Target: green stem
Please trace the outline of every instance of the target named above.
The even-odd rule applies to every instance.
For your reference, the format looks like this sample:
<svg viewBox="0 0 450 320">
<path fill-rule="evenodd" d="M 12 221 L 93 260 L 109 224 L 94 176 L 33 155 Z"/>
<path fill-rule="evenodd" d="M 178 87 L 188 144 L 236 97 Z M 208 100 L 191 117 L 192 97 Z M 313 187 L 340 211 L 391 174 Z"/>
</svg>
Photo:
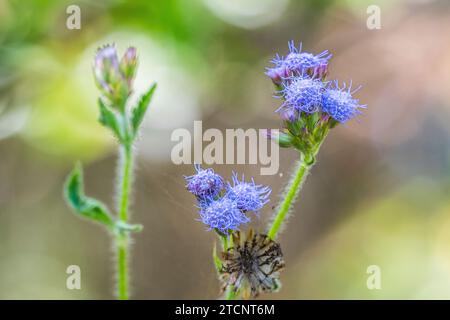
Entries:
<svg viewBox="0 0 450 320">
<path fill-rule="evenodd" d="M 227 235 L 223 234 L 216 229 L 216 231 L 218 235 L 221 240 L 222 246 L 223 251 L 226 252 L 231 246 L 232 242 L 231 235 Z M 233 289 L 233 285 L 232 287 L 231 285 L 226 287 L 226 290 L 224 295 L 224 299 L 227 300 L 233 300 L 237 297 Z"/>
<path fill-rule="evenodd" d="M 278 207 L 278 211 L 268 231 L 268 237 L 273 240 L 275 239 L 287 215 L 299 193 L 302 184 L 312 166 L 314 165 L 316 157 L 323 143 L 329 132 L 329 127 L 326 126 L 320 138 L 310 152 L 311 153 L 301 154 L 297 167 L 288 185 L 288 188 L 281 203 Z"/>
<path fill-rule="evenodd" d="M 236 294 L 232 285 L 231 285 L 227 287 L 225 294 L 225 300 L 235 300 L 236 296 Z"/>
<path fill-rule="evenodd" d="M 128 218 L 128 209 L 130 188 L 132 167 L 132 154 L 131 147 L 127 146 L 121 146 L 121 164 L 122 168 L 121 179 L 121 185 L 119 201 L 120 201 L 119 212 L 119 219 L 124 222 L 127 222 Z"/>
<path fill-rule="evenodd" d="M 222 244 L 223 251 L 225 252 L 227 251 L 229 247 L 228 242 L 228 236 L 226 235 L 220 235 L 220 237 Z"/>
<path fill-rule="evenodd" d="M 128 300 L 129 297 L 128 292 L 128 234 L 123 234 L 120 236 L 118 236 L 117 243 L 117 291 L 118 289 L 117 295 L 119 300 Z"/>
<path fill-rule="evenodd" d="M 301 185 L 307 173 L 312 165 L 309 161 L 305 161 L 304 156 L 299 160 L 297 168 L 292 178 L 283 201 L 282 202 L 274 219 L 268 233 L 268 237 L 273 240 L 276 236 L 286 217 L 292 205 L 300 190 Z"/>
<path fill-rule="evenodd" d="M 119 198 L 119 220 L 122 222 L 127 223 L 128 217 L 128 206 L 129 202 L 132 168 L 132 152 L 130 146 L 122 145 L 120 152 L 120 162 L 121 168 Z M 116 235 L 117 257 L 117 295 L 120 300 L 125 300 L 129 299 L 128 284 L 129 279 L 128 274 L 128 256 L 129 234 L 128 232 L 118 232 Z"/>
</svg>

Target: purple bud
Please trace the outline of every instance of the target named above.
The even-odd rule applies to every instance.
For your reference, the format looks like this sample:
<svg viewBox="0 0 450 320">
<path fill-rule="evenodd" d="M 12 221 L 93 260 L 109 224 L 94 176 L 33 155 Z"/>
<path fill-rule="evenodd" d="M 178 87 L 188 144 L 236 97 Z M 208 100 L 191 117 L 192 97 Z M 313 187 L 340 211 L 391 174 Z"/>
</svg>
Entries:
<svg viewBox="0 0 450 320">
<path fill-rule="evenodd" d="M 123 56 L 120 62 L 120 69 L 127 81 L 130 88 L 131 90 L 131 85 L 136 72 L 137 65 L 138 61 L 137 56 L 137 51 L 135 47 L 129 47 Z"/>
<path fill-rule="evenodd" d="M 284 109 L 280 110 L 280 116 L 282 120 L 291 122 L 295 121 L 299 118 L 300 114 L 296 109 L 290 108 L 282 108 Z"/>
<path fill-rule="evenodd" d="M 268 68 L 265 74 L 270 78 L 271 78 L 274 84 L 279 85 L 281 84 L 284 78 L 288 77 L 288 71 L 285 67 L 281 66 L 283 67 Z"/>
<path fill-rule="evenodd" d="M 116 72 L 118 71 L 118 60 L 115 46 L 107 45 L 98 49 L 94 61 L 93 69 L 96 82 L 100 90 L 104 90 L 108 94 L 112 94 L 112 88 L 108 83 L 108 79 L 112 70 Z"/>
<path fill-rule="evenodd" d="M 103 96 L 109 105 L 122 111 L 124 110 L 126 100 L 131 92 L 130 86 L 124 73 L 122 72 L 117 53 L 117 51 L 114 45 L 107 45 L 98 49 L 95 56 L 93 67 L 95 81 Z"/>
</svg>

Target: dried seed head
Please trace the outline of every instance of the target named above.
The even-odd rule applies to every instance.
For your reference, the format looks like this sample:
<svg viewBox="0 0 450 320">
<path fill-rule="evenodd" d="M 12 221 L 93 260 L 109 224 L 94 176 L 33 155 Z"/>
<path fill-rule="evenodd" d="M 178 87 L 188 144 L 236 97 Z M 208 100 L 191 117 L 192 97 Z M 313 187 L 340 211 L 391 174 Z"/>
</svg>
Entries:
<svg viewBox="0 0 450 320">
<path fill-rule="evenodd" d="M 230 285 L 235 292 L 241 292 L 244 299 L 257 296 L 262 292 L 269 292 L 276 291 L 279 287 L 279 272 L 284 266 L 284 261 L 280 245 L 265 235 L 255 233 L 251 228 L 245 236 L 239 231 L 233 233 L 233 246 L 226 251 L 222 253 L 223 263 L 221 274 L 224 289 Z"/>
</svg>

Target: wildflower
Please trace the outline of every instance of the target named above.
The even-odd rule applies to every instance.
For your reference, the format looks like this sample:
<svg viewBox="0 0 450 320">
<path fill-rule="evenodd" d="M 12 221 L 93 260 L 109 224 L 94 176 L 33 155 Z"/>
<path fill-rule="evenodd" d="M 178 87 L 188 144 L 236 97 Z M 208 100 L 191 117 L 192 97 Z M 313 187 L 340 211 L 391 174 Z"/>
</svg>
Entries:
<svg viewBox="0 0 450 320">
<path fill-rule="evenodd" d="M 280 92 L 284 97 L 285 101 L 277 111 L 285 109 L 292 109 L 299 112 L 312 113 L 317 112 L 320 110 L 322 102 L 322 94 L 324 90 L 324 85 L 322 81 L 306 77 L 297 77 L 292 79 L 288 84 L 284 84 L 284 89 Z"/>
<path fill-rule="evenodd" d="M 135 48 L 129 48 L 119 63 L 117 51 L 114 45 L 107 45 L 100 48 L 97 52 L 95 57 L 93 66 L 94 76 L 97 85 L 101 92 L 104 99 L 110 106 L 123 112 L 125 107 L 125 103 L 132 91 L 132 81 L 134 77 L 137 65 L 136 50 Z"/>
<path fill-rule="evenodd" d="M 272 68 L 267 68 L 266 74 L 272 79 L 275 84 L 281 84 L 282 79 L 292 76 L 297 76 L 307 74 L 311 76 L 322 78 L 328 73 L 328 60 L 333 56 L 326 50 L 317 55 L 306 52 L 301 52 L 302 45 L 297 49 L 293 41 L 288 42 L 289 54 L 284 58 L 278 55 L 271 61 L 275 66 Z"/>
<path fill-rule="evenodd" d="M 249 182 L 245 182 L 244 177 L 242 177 L 242 181 L 240 181 L 236 173 L 234 173 L 232 178 L 233 186 L 228 182 L 228 188 L 227 197 L 232 200 L 236 201 L 238 208 L 244 212 L 249 211 L 259 211 L 269 200 L 268 198 L 272 190 L 268 186 L 256 185 L 253 179 Z"/>
<path fill-rule="evenodd" d="M 246 235 L 242 235 L 239 231 L 233 233 L 233 246 L 226 251 L 222 253 L 223 262 L 221 272 L 221 279 L 223 282 L 223 289 L 229 287 L 235 291 L 241 290 L 242 294 L 244 298 L 255 297 L 262 292 L 269 292 L 276 291 L 279 287 L 279 272 L 284 266 L 284 260 L 280 245 L 265 235 L 255 233 L 251 228 Z"/>
<path fill-rule="evenodd" d="M 218 231 L 223 234 L 227 234 L 231 231 L 237 230 L 241 224 L 247 223 L 251 220 L 238 208 L 237 202 L 225 197 L 216 200 L 208 201 L 208 205 L 201 207 L 200 213 L 201 221 L 212 229 L 216 229 Z"/>
<path fill-rule="evenodd" d="M 358 108 L 364 108 L 364 105 L 359 105 L 359 100 L 353 98 L 352 94 L 353 95 L 359 88 L 355 90 L 351 91 L 351 83 L 347 89 L 345 85 L 340 89 L 338 83 L 339 82 L 335 81 L 332 87 L 327 88 L 323 94 L 322 103 L 323 103 L 322 110 L 331 116 L 335 120 L 341 123 L 343 123 L 351 119 L 361 113 Z"/>
<path fill-rule="evenodd" d="M 200 165 L 196 164 L 194 166 L 197 173 L 191 176 L 185 177 L 187 183 L 186 187 L 188 191 L 195 195 L 200 201 L 209 199 L 210 198 L 214 198 L 218 196 L 224 187 L 224 182 L 221 176 L 215 173 L 213 169 L 210 168 L 206 169 L 202 169 Z"/>
</svg>

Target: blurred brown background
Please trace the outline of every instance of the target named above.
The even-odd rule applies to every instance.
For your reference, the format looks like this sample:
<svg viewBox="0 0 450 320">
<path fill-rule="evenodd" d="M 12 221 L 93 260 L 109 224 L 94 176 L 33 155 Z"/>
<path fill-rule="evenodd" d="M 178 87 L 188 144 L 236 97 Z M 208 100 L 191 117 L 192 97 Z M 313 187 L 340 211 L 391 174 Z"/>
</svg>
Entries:
<svg viewBox="0 0 450 320">
<path fill-rule="evenodd" d="M 205 128 L 277 128 L 281 124 L 275 110 L 280 102 L 272 98 L 273 88 L 263 71 L 275 53 L 286 54 L 288 40 L 302 41 L 304 50 L 318 53 L 328 48 L 333 54 L 329 77 L 364 85 L 357 97 L 369 107 L 358 120 L 335 128 L 326 141 L 285 231 L 280 238 L 287 265 L 282 275 L 282 292 L 263 298 L 407 298 L 450 298 L 450 3 L 444 0 L 346 1 L 243 0 L 91 1 L 0 1 L 0 289 L 0 298 L 108 299 L 113 297 L 113 253 L 108 235 L 100 227 L 76 218 L 62 199 L 62 183 L 77 159 L 84 163 L 87 193 L 113 205 L 116 145 L 109 133 L 97 123 L 96 91 L 90 67 L 97 46 L 115 41 L 121 53 L 129 45 L 137 46 L 141 61 L 136 81 L 137 95 L 155 80 L 160 84 L 138 145 L 133 202 L 133 221 L 145 224 L 145 231 L 135 237 L 132 262 L 134 299 L 216 299 L 219 289 L 210 254 L 215 235 L 198 222 L 194 198 L 185 189 L 183 176 L 193 173 L 192 165 L 175 166 L 170 160 L 170 133 L 177 128 L 192 129 L 194 120 L 202 120 Z M 281 150 L 280 176 L 259 176 L 259 165 L 214 165 L 216 171 L 229 178 L 233 169 L 272 187 L 271 202 L 253 224 L 263 228 L 286 181 L 296 154 L 291 150 Z M 66 269 L 72 263 L 81 266 L 82 290 L 66 290 Z M 65 28 L 67 5 L 80 5 L 82 21 L 81 31 Z M 382 290 L 368 290 L 366 268 L 378 264 L 382 275 Z M 381 10 L 381 30 L 369 30 L 366 25 L 368 5 L 378 5 Z"/>
</svg>

